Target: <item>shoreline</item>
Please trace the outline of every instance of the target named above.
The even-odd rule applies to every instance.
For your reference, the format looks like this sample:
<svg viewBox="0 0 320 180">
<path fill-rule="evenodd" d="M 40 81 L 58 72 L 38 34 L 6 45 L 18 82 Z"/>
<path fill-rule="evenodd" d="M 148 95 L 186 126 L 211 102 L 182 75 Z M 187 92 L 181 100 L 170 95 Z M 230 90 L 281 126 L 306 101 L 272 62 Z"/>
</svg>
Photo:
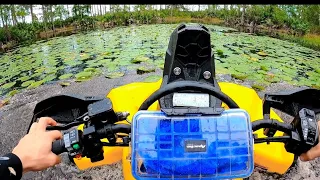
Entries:
<svg viewBox="0 0 320 180">
<path fill-rule="evenodd" d="M 216 18 L 210 18 L 200 19 L 194 18 L 172 17 L 161 19 L 161 22 L 151 23 L 146 24 L 144 23 L 134 23 L 126 25 L 110 25 L 110 22 L 97 21 L 95 26 L 88 29 L 83 30 L 77 26 L 71 25 L 59 28 L 55 28 L 55 30 L 49 30 L 40 32 L 36 34 L 37 39 L 32 41 L 22 42 L 9 41 L 5 44 L 0 45 L 0 55 L 6 53 L 11 52 L 20 47 L 28 46 L 36 43 L 49 41 L 54 38 L 71 36 L 71 35 L 90 32 L 100 30 L 105 31 L 109 30 L 113 28 L 125 27 L 146 25 L 159 24 L 170 24 L 193 23 L 197 23 L 213 25 L 229 28 L 235 29 L 239 32 L 245 33 L 252 34 L 256 36 L 265 36 L 298 44 L 304 47 L 312 49 L 318 51 L 320 50 L 320 45 L 312 45 L 311 41 L 320 41 L 320 35 L 311 33 L 308 33 L 304 35 L 297 36 L 292 34 L 293 30 L 283 29 L 274 29 L 270 30 L 264 25 L 250 26 L 252 25 L 234 25 L 226 24 L 223 20 Z M 310 41 L 310 43 L 307 42 Z"/>
</svg>

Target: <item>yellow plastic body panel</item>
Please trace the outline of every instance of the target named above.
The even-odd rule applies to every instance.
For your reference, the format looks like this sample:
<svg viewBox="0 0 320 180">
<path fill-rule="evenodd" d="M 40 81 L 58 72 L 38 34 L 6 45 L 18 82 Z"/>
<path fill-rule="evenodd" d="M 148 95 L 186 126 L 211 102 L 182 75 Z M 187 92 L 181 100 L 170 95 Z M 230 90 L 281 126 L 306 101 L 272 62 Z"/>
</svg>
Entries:
<svg viewBox="0 0 320 180">
<path fill-rule="evenodd" d="M 130 112 L 129 121 L 131 121 L 133 116 L 138 110 L 138 109 L 144 100 L 160 87 L 162 80 L 161 78 L 158 82 L 151 83 L 141 82 L 137 82 L 125 85 L 111 90 L 107 96 L 112 100 L 114 111 L 126 111 Z M 265 168 L 269 172 L 275 172 L 281 174 L 285 173 L 291 165 L 294 159 L 294 155 L 285 151 L 283 143 L 271 143 L 268 145 L 264 143 L 254 145 L 254 161 L 257 166 Z M 245 109 L 249 114 L 252 121 L 258 120 L 263 118 L 262 109 L 262 101 L 254 90 L 250 88 L 232 83 L 223 82 L 219 82 L 219 85 L 222 91 L 233 99 L 238 104 L 240 108 Z M 108 147 L 104 149 L 105 160 L 98 163 L 92 163 L 85 158 L 75 161 L 77 166 L 81 169 L 96 166 L 110 164 L 122 160 L 123 168 L 123 175 L 126 180 L 134 180 L 131 171 L 130 156 L 130 151 L 129 147 Z M 282 121 L 280 117 L 273 111 L 271 111 L 271 118 Z M 159 105 L 156 101 L 148 110 L 155 110 L 159 109 Z M 255 132 L 259 137 L 265 137 L 262 129 Z M 277 132 L 274 136 L 281 136 L 282 132 Z M 126 121 L 118 123 L 127 123 Z M 223 107 L 227 108 L 224 104 Z"/>
</svg>

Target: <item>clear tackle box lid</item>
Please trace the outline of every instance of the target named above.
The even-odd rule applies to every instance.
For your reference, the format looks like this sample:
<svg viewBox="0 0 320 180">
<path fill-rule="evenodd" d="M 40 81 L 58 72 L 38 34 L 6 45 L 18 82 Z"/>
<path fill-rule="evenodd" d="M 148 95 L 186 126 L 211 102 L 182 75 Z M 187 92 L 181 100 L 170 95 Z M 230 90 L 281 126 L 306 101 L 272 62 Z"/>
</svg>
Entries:
<svg viewBox="0 0 320 180">
<path fill-rule="evenodd" d="M 140 111 L 135 114 L 132 121 L 132 150 L 131 159 L 133 176 L 137 179 L 219 179 L 223 178 L 230 179 L 235 178 L 248 177 L 253 171 L 254 164 L 253 159 L 253 137 L 251 127 L 250 117 L 246 111 L 241 109 L 230 109 L 224 111 L 219 115 L 201 116 L 197 115 L 179 116 L 167 116 L 163 111 Z"/>
</svg>

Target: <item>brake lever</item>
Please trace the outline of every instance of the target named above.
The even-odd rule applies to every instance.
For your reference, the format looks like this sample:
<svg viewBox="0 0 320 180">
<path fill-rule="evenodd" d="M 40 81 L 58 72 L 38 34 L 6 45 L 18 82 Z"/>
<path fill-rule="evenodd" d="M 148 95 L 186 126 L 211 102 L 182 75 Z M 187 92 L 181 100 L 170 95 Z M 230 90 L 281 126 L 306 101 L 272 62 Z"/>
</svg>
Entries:
<svg viewBox="0 0 320 180">
<path fill-rule="evenodd" d="M 75 121 L 65 125 L 59 126 L 49 126 L 45 129 L 48 130 L 67 130 L 72 127 L 75 126 L 82 124 L 89 120 L 89 117 L 87 116 L 88 114 L 88 112 L 87 112 L 82 115 L 76 118 Z"/>
<path fill-rule="evenodd" d="M 70 128 L 84 123 L 86 121 L 74 121 L 76 122 L 72 122 L 68 124 L 61 126 L 50 126 L 46 127 L 46 130 L 57 130 L 61 131 L 62 130 L 66 130 L 70 129 Z"/>
</svg>

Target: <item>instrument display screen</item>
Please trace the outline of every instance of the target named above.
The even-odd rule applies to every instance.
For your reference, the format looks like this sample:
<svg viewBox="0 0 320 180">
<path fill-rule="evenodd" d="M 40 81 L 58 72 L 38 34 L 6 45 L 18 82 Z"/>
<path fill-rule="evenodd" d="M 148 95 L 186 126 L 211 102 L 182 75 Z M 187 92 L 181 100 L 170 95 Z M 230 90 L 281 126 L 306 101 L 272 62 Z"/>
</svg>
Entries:
<svg viewBox="0 0 320 180">
<path fill-rule="evenodd" d="M 199 107 L 209 107 L 209 94 L 199 93 L 174 93 L 173 98 L 173 106 L 182 106 Z"/>
</svg>

